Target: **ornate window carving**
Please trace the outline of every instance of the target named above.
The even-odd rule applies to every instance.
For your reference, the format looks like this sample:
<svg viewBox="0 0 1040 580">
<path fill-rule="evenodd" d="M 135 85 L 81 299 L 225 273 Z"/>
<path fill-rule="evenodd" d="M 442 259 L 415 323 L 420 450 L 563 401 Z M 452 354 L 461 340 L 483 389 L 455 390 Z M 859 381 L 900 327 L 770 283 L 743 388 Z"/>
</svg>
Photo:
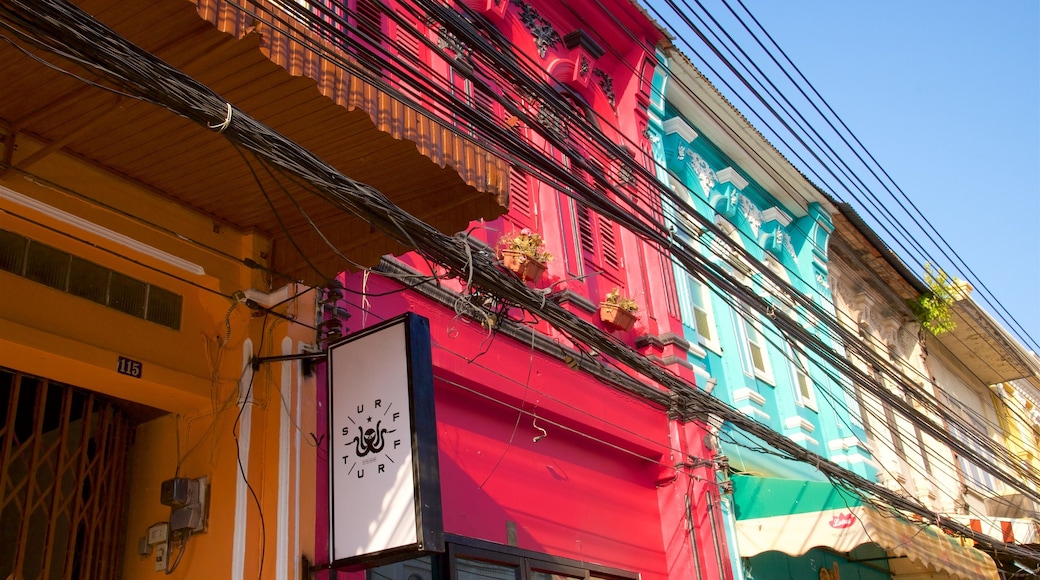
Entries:
<svg viewBox="0 0 1040 580">
<path fill-rule="evenodd" d="M 552 25 L 533 8 L 521 0 L 512 0 L 511 3 L 519 8 L 519 17 L 521 22 L 531 33 L 540 57 L 544 59 L 550 47 L 556 49 L 563 39 Z"/>
</svg>

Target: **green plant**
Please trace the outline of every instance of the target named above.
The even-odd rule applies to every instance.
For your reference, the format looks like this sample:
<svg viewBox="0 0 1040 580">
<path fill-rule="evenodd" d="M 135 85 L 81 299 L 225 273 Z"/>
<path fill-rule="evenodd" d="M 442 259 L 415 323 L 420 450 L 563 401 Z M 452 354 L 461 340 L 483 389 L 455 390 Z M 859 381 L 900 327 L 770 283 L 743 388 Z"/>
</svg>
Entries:
<svg viewBox="0 0 1040 580">
<path fill-rule="evenodd" d="M 525 228 L 517 232 L 505 237 L 501 241 L 501 252 L 512 252 L 525 256 L 529 259 L 541 264 L 545 264 L 553 259 L 553 255 L 545 250 L 545 243 L 542 237 L 537 233 L 533 233 L 529 229 Z"/>
<path fill-rule="evenodd" d="M 929 263 L 925 263 L 925 283 L 930 289 L 915 300 L 908 301 L 911 310 L 924 329 L 937 336 L 955 329 L 956 325 L 952 317 L 952 308 L 953 304 L 961 292 L 961 281 L 954 277 L 947 274 L 942 268 L 934 267 Z"/>
<path fill-rule="evenodd" d="M 639 310 L 637 302 L 634 299 L 625 297 L 620 294 L 620 289 L 616 287 L 606 295 L 603 304 L 617 307 L 628 312 L 635 313 Z"/>
</svg>

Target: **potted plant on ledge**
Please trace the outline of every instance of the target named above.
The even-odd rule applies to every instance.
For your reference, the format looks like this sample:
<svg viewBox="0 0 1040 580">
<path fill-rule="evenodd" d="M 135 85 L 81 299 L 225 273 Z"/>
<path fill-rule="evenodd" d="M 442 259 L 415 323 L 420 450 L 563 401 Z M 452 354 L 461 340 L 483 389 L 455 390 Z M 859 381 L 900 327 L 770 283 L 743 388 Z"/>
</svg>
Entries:
<svg viewBox="0 0 1040 580">
<path fill-rule="evenodd" d="M 525 228 L 519 232 L 503 238 L 499 252 L 502 263 L 505 267 L 527 281 L 534 281 L 539 279 L 546 269 L 548 262 L 554 257 L 545 250 L 545 242 L 540 235 Z"/>
<path fill-rule="evenodd" d="M 638 311 L 638 306 L 635 300 L 621 295 L 619 288 L 616 288 L 607 294 L 604 300 L 600 305 L 600 317 L 602 321 L 618 329 L 628 331 L 636 321 L 636 314 Z"/>
</svg>

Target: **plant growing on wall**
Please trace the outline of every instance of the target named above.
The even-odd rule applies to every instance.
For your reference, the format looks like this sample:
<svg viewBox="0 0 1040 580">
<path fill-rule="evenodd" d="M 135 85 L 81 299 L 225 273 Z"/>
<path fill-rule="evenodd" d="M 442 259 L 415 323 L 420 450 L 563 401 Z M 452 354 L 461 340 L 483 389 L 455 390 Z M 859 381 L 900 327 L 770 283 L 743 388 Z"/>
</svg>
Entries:
<svg viewBox="0 0 1040 580">
<path fill-rule="evenodd" d="M 960 292 L 960 280 L 947 274 L 942 268 L 933 267 L 931 263 L 925 263 L 925 282 L 929 290 L 916 299 L 908 301 L 911 310 L 924 329 L 937 336 L 943 333 L 951 331 L 957 326 L 952 317 L 952 306 Z"/>
</svg>

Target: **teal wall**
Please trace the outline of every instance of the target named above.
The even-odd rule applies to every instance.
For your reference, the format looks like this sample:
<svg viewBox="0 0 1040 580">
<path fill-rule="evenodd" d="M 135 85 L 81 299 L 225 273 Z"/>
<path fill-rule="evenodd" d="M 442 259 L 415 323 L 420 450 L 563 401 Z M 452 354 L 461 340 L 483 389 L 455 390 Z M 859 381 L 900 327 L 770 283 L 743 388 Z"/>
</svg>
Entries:
<svg viewBox="0 0 1040 580">
<path fill-rule="evenodd" d="M 705 287 L 678 266 L 674 270 L 685 337 L 694 345 L 689 360 L 717 381 L 715 395 L 817 453 L 829 457 L 868 478 L 874 475 L 866 462 L 847 461 L 850 455 L 866 456 L 864 448 L 838 444 L 855 438 L 865 442 L 865 434 L 848 407 L 854 404 L 837 382 L 835 369 L 815 355 L 785 339 L 767 317 L 754 313 L 739 316 L 730 297 Z M 685 125 L 699 134 L 690 143 L 687 133 L 670 125 L 679 115 L 666 100 L 657 107 L 651 125 L 656 158 L 662 168 L 659 178 L 676 187 L 678 193 L 695 212 L 717 224 L 723 219 L 737 228 L 729 237 L 738 238 L 753 260 L 764 265 L 768 260 L 798 293 L 811 298 L 819 305 L 832 311 L 828 281 L 826 244 L 833 227 L 827 212 L 815 201 L 804 207 L 784 207 L 703 135 L 695 123 L 683 118 Z M 712 253 L 715 233 L 698 231 L 698 225 L 684 212 L 666 203 L 664 210 L 676 237 L 732 273 L 741 274 L 727 263 L 729 259 Z M 792 306 L 756 272 L 747 281 L 754 291 L 830 345 L 829 335 L 799 306 Z M 748 183 L 742 187 L 717 180 L 719 172 L 730 167 Z M 811 398 L 800 397 L 800 381 L 810 383 Z"/>
<path fill-rule="evenodd" d="M 674 272 L 685 338 L 691 343 L 689 361 L 717 382 L 712 394 L 802 445 L 869 479 L 877 477 L 865 447 L 866 435 L 855 417 L 858 412 L 854 401 L 841 386 L 835 368 L 802 348 L 803 356 L 795 354 L 796 347 L 784 339 L 768 317 L 752 314 L 751 333 L 761 335 L 756 348 L 749 345 L 747 326 L 730 296 L 700 284 L 677 265 Z M 669 79 L 666 60 L 660 55 L 661 64 L 654 78 L 654 97 L 651 102 L 650 138 L 658 166 L 658 178 L 685 200 L 687 208 L 679 209 L 668 203 L 662 208 L 677 241 L 690 245 L 708 259 L 739 276 L 741 272 L 712 250 L 714 233 L 698 230 L 692 211 L 718 226 L 723 218 L 736 228 L 732 233 L 759 265 L 772 264 L 772 269 L 785 277 L 793 289 L 833 314 L 827 267 L 827 243 L 834 226 L 824 207 L 815 202 L 787 208 L 731 160 L 718 146 L 707 139 L 695 120 L 684 119 L 664 96 Z M 831 342 L 823 327 L 799 306 L 789 306 L 759 274 L 753 274 L 744 283 L 830 346 Z M 800 396 L 800 375 L 807 375 L 812 383 L 813 405 Z M 738 176 L 725 183 L 718 178 L 718 173 L 729 167 Z M 843 567 L 842 578 L 874 578 L 867 572 L 845 575 Z M 766 466 L 760 475 L 768 475 L 768 461 L 747 463 Z M 799 574 L 767 577 L 809 578 Z M 755 367 L 768 366 L 768 372 L 756 372 Z M 762 555 L 763 564 L 775 556 Z"/>
</svg>

